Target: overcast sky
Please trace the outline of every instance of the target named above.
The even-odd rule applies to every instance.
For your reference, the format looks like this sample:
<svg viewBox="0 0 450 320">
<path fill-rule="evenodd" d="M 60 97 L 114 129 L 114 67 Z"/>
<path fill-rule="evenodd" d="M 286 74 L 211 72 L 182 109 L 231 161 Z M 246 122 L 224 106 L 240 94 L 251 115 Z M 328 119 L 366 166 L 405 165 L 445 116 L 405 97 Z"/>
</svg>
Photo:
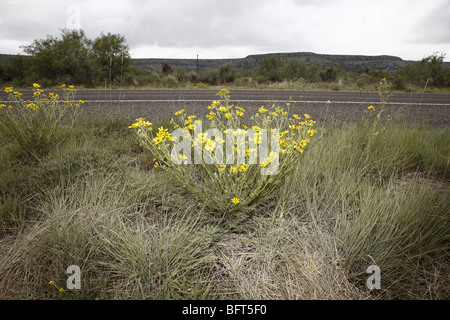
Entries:
<svg viewBox="0 0 450 320">
<path fill-rule="evenodd" d="M 81 28 L 91 40 L 103 33 L 117 33 L 125 36 L 132 58 L 196 58 L 197 54 L 202 58 L 238 58 L 253 54 L 276 52 L 311 52 L 328 54 L 395 55 L 407 60 L 419 60 L 436 52 L 447 54 L 445 61 L 450 61 L 450 0 L 283 0 L 229 0 L 225 1 L 207 0 L 111 0 L 107 1 L 89 0 L 61 0 L 57 1 L 37 0 L 0 0 L 0 53 L 16 54 L 22 52 L 19 46 L 31 44 L 34 39 L 43 39 L 50 35 L 59 37 L 61 28 Z"/>
</svg>

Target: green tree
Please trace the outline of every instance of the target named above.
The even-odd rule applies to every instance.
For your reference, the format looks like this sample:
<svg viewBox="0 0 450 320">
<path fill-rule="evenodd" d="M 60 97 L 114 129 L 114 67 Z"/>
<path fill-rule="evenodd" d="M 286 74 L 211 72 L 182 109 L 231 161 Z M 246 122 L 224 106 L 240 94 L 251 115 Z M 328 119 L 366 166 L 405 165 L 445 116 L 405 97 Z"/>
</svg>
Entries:
<svg viewBox="0 0 450 320">
<path fill-rule="evenodd" d="M 105 81 L 111 83 L 121 78 L 122 74 L 127 72 L 130 65 L 130 57 L 124 37 L 117 34 L 102 34 L 93 41 L 87 38 L 83 30 L 75 30 L 63 29 L 61 32 L 61 39 L 48 35 L 46 39 L 35 39 L 32 44 L 23 47 L 24 52 L 30 55 L 30 66 L 27 72 L 27 77 L 33 77 L 33 81 L 56 83 L 89 84 L 103 84 Z"/>
<path fill-rule="evenodd" d="M 282 74 L 283 78 L 287 79 L 288 80 L 297 80 L 300 78 L 305 78 L 306 73 L 307 69 L 307 65 L 304 63 L 296 60 L 292 60 L 283 65 Z"/>
<path fill-rule="evenodd" d="M 124 73 L 130 65 L 130 59 L 129 49 L 124 37 L 118 34 L 113 34 L 109 33 L 105 35 L 103 33 L 93 41 L 92 50 L 92 58 L 94 62 L 95 69 L 95 80 L 103 82 L 105 81 L 111 83 L 116 81 L 122 77 Z"/>
<path fill-rule="evenodd" d="M 324 81 L 332 81 L 336 80 L 340 71 L 341 70 L 337 67 L 333 66 L 329 68 L 324 72 L 321 72 L 320 75 L 321 80 Z"/>
<path fill-rule="evenodd" d="M 14 84 L 14 86 L 21 86 L 26 84 L 26 77 L 28 73 L 29 75 L 30 69 L 30 65 L 28 57 L 20 55 L 16 55 L 2 61 L 1 68 L 0 81 L 5 82 L 10 82 Z"/>
<path fill-rule="evenodd" d="M 280 58 L 274 55 L 268 55 L 270 56 L 265 56 L 262 61 L 262 64 L 260 68 L 260 74 L 267 78 L 268 80 L 273 81 L 277 81 L 281 80 L 281 72 L 283 64 Z"/>
<path fill-rule="evenodd" d="M 430 85 L 438 87 L 441 87 L 450 85 L 450 69 L 443 66 L 443 61 L 445 57 L 444 53 L 439 56 L 436 52 L 434 54 L 427 57 L 404 68 L 398 72 L 397 77 L 404 78 L 407 82 L 421 86 Z"/>
<path fill-rule="evenodd" d="M 24 52 L 32 56 L 30 70 L 38 79 L 47 79 L 53 82 L 69 82 L 77 84 L 89 82 L 91 72 L 88 62 L 90 53 L 91 41 L 85 37 L 85 33 L 81 30 L 73 30 L 64 29 L 61 34 L 62 40 L 48 35 L 46 39 L 35 39 L 31 45 L 23 47 Z"/>
</svg>

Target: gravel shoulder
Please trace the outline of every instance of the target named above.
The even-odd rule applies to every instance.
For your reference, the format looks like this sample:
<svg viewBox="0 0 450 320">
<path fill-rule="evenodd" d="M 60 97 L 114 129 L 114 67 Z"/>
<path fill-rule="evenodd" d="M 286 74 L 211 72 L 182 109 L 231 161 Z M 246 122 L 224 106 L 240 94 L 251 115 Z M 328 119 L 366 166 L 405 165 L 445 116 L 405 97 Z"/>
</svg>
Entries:
<svg viewBox="0 0 450 320">
<path fill-rule="evenodd" d="M 173 113 L 181 109 L 186 109 L 187 113 L 198 116 L 198 117 L 207 115 L 210 110 L 206 109 L 210 102 L 203 101 L 150 101 L 140 102 L 129 101 L 125 102 L 91 102 L 83 104 L 83 115 L 88 117 L 99 116 L 124 116 L 133 119 L 143 117 L 152 122 L 173 117 Z M 301 102 L 297 103 L 291 103 L 289 109 L 291 113 L 303 114 L 307 113 L 320 124 L 332 121 L 340 123 L 356 122 L 367 117 L 367 108 L 369 104 L 330 102 L 332 103 L 312 102 Z M 392 120 L 396 122 L 413 124 L 418 123 L 425 123 L 434 127 L 446 127 L 450 126 L 450 105 L 445 105 L 391 104 L 387 103 L 384 108 L 384 115 L 390 115 Z M 259 102 L 245 102 L 230 102 L 246 109 L 246 114 L 251 115 L 255 114 L 258 108 L 263 104 L 267 109 L 271 104 Z M 380 104 L 373 104 L 376 109 L 380 109 Z M 278 104 L 286 109 L 286 103 Z"/>
</svg>

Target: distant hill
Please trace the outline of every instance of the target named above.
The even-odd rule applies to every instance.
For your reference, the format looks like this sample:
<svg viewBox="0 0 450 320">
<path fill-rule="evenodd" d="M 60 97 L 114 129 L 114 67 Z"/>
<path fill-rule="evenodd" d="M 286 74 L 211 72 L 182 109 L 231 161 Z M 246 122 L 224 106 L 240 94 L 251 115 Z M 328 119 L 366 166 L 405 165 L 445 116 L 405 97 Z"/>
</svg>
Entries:
<svg viewBox="0 0 450 320">
<path fill-rule="evenodd" d="M 373 70 L 380 67 L 387 71 L 395 71 L 417 61 L 406 61 L 398 57 L 385 55 L 377 56 L 347 55 L 337 55 L 319 54 L 308 52 L 298 52 L 296 53 L 273 53 L 273 55 L 289 60 L 297 60 L 308 64 L 315 63 L 321 65 L 323 69 L 333 66 L 337 66 L 348 72 L 358 72 L 363 69 Z M 264 57 L 271 54 L 261 54 L 257 55 L 250 55 L 244 58 L 228 59 L 198 59 L 199 70 L 211 69 L 224 64 L 230 64 L 234 67 L 247 71 L 255 72 L 258 71 Z M 131 64 L 140 69 L 147 69 L 151 67 L 156 71 L 160 72 L 162 68 L 162 63 L 166 62 L 172 66 L 180 68 L 187 71 L 196 70 L 197 66 L 197 59 L 162 59 L 150 58 L 148 59 L 131 59 Z M 450 67 L 450 62 L 444 62 L 444 66 Z"/>
<path fill-rule="evenodd" d="M 264 57 L 272 54 L 283 59 L 292 60 L 297 60 L 308 64 L 317 63 L 324 69 L 328 68 L 332 66 L 337 66 L 347 72 L 358 72 L 364 69 L 373 70 L 381 67 L 386 71 L 394 71 L 418 61 L 407 61 L 395 56 L 382 55 L 378 56 L 346 55 L 339 55 L 319 54 L 308 52 L 297 52 L 293 53 L 270 53 L 266 54 L 250 55 L 244 58 L 224 59 L 199 59 L 198 64 L 199 70 L 203 70 L 212 69 L 225 64 L 230 64 L 234 67 L 245 71 L 256 72 L 258 71 Z M 162 65 L 164 62 L 187 71 L 193 71 L 197 70 L 197 59 L 186 59 L 138 58 L 136 59 L 131 59 L 131 65 L 140 69 L 147 69 L 150 67 L 159 72 L 162 70 Z M 0 54 L 0 62 L 6 59 L 13 57 L 15 55 L 4 54 Z M 444 67 L 450 68 L 450 62 L 443 62 Z"/>
</svg>

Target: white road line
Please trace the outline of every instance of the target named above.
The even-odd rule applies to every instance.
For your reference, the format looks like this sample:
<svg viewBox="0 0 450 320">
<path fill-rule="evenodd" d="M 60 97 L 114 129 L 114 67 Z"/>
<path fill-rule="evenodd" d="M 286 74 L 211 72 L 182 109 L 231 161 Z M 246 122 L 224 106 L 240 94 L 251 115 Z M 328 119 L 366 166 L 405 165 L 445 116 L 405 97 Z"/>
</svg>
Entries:
<svg viewBox="0 0 450 320">
<path fill-rule="evenodd" d="M 359 101 L 319 101 L 289 100 L 245 100 L 233 99 L 229 102 L 241 102 L 254 103 L 258 102 L 265 103 L 284 103 L 299 104 L 303 103 L 314 104 L 359 104 L 363 105 L 368 104 L 378 104 L 381 102 Z M 111 102 L 118 103 L 116 102 L 122 103 L 145 102 L 174 102 L 178 103 L 195 102 L 207 102 L 211 104 L 212 100 L 195 100 L 197 99 L 189 100 L 158 100 L 154 99 L 150 100 L 145 100 L 84 100 L 85 103 L 104 103 Z M 426 103 L 404 102 L 387 102 L 386 106 L 387 105 L 407 105 L 422 106 L 420 105 L 429 106 L 450 106 L 450 104 L 434 103 Z"/>
</svg>

